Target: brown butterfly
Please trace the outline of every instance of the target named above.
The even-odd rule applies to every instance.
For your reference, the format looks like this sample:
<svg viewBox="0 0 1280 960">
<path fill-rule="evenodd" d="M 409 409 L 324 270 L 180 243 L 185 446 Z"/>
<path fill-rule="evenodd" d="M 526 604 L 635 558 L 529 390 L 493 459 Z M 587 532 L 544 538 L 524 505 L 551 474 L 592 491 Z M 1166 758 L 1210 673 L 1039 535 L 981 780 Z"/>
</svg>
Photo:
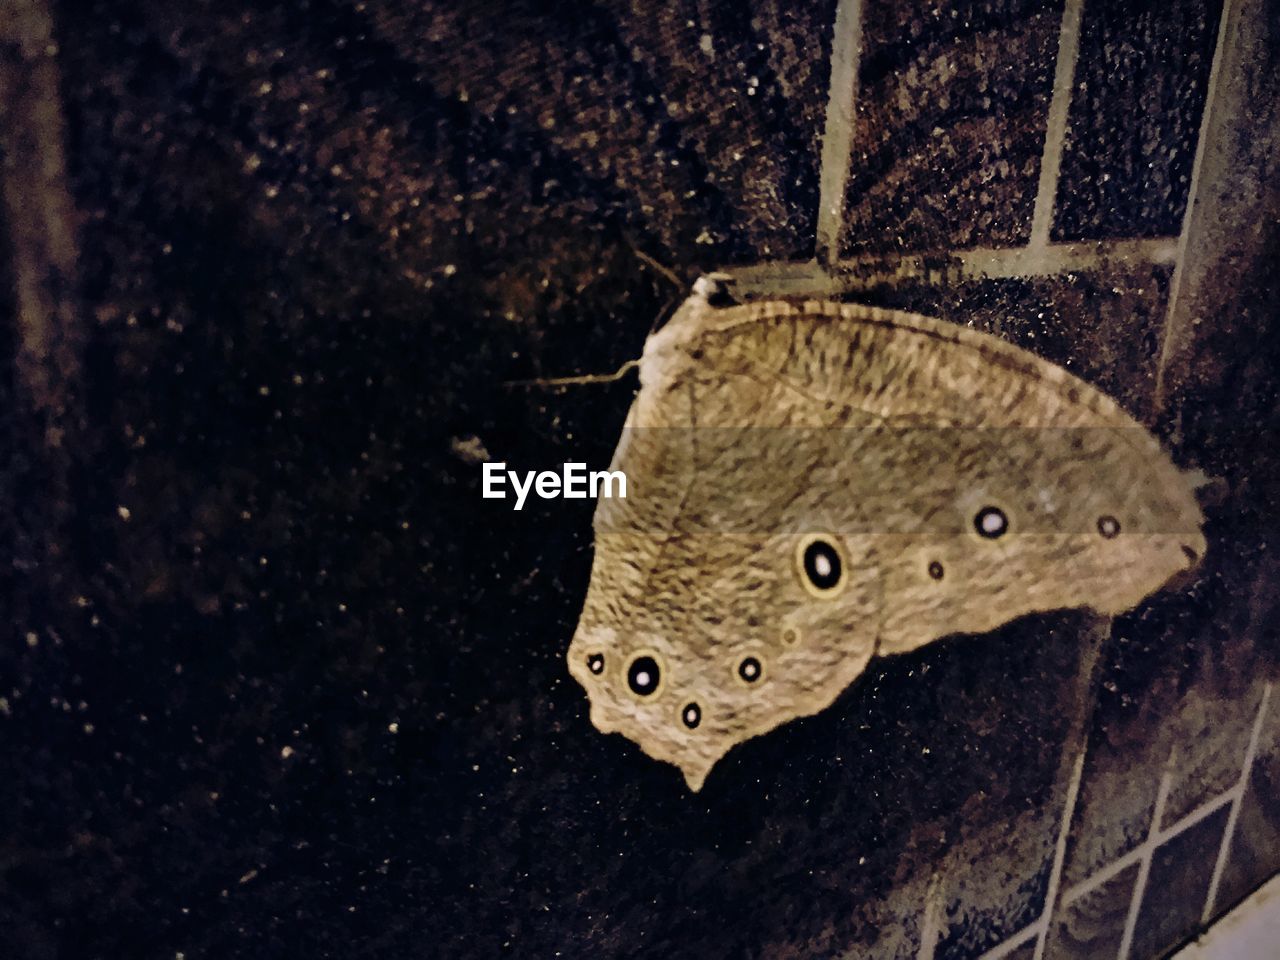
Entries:
<svg viewBox="0 0 1280 960">
<path fill-rule="evenodd" d="M 595 555 L 588 595 L 568 655 L 569 670 L 587 691 L 596 728 L 629 736 L 649 756 L 677 765 L 694 792 L 733 745 L 828 706 L 875 656 L 907 651 L 952 633 L 982 633 L 1027 613 L 1085 606 L 1111 616 L 1132 607 L 1204 556 L 1203 518 L 1188 474 L 1178 469 L 1151 434 L 1102 393 L 1053 364 L 989 335 L 928 317 L 858 305 L 819 301 L 723 305 L 725 286 L 705 277 L 667 325 L 648 339 L 640 364 L 641 384 L 610 467 L 628 476 L 628 498 L 599 501 L 594 521 Z"/>
</svg>

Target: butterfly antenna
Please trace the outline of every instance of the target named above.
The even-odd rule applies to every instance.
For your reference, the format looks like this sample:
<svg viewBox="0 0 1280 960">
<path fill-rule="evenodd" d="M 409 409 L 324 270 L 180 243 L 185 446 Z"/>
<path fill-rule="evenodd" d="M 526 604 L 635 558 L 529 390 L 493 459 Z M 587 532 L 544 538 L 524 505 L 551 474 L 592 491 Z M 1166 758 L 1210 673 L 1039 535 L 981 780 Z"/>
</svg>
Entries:
<svg viewBox="0 0 1280 960">
<path fill-rule="evenodd" d="M 638 260 L 668 282 L 678 291 L 684 291 L 688 285 L 671 269 L 644 252 L 628 237 L 624 237 L 626 243 Z"/>
<path fill-rule="evenodd" d="M 631 360 L 623 364 L 618 370 L 611 374 L 584 375 L 558 378 L 542 378 L 508 381 L 503 382 L 505 387 L 554 387 L 617 382 L 627 375 L 631 370 L 639 367 L 639 360 Z"/>
<path fill-rule="evenodd" d="M 674 271 L 644 252 L 626 235 L 622 238 L 639 261 L 673 286 L 678 293 L 667 298 L 648 331 L 650 335 L 665 321 L 681 293 L 686 289 L 687 285 Z M 507 381 L 503 384 L 508 387 L 555 387 L 592 384 L 612 383 L 620 380 L 632 370 L 639 367 L 638 359 L 626 362 L 613 374 L 597 374 L 558 378 L 540 378 L 524 380 Z"/>
</svg>

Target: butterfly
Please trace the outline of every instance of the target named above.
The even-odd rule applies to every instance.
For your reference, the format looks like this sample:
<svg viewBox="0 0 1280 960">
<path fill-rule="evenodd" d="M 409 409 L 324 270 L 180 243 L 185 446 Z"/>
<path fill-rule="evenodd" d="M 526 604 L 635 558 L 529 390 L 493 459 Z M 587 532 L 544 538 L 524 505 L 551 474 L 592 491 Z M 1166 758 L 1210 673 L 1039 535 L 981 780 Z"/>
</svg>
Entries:
<svg viewBox="0 0 1280 960">
<path fill-rule="evenodd" d="M 732 303 L 723 279 L 703 277 L 667 324 L 647 339 L 639 365 L 641 382 L 610 466 L 628 476 L 628 498 L 599 501 L 594 517 L 594 558 L 586 600 L 567 655 L 570 674 L 587 690 L 593 726 L 631 738 L 647 755 L 679 767 L 690 790 L 699 791 L 712 767 L 736 744 L 827 707 L 876 657 L 906 652 L 952 634 L 981 634 L 1028 613 L 1086 606 L 1106 616 L 1122 613 L 1198 563 L 1207 549 L 1192 474 L 1177 468 L 1155 437 L 1104 394 L 1052 363 L 993 336 L 938 319 L 866 306 L 825 301 Z"/>
</svg>

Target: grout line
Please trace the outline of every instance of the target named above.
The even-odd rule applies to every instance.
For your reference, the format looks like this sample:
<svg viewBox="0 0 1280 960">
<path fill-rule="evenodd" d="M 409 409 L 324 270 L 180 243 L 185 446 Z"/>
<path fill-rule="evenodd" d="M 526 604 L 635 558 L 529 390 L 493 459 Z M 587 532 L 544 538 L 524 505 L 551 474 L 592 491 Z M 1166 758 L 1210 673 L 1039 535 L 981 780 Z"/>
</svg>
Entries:
<svg viewBox="0 0 1280 960">
<path fill-rule="evenodd" d="M 1147 839 L 1143 844 L 1138 875 L 1135 881 L 1121 943 L 1117 955 L 1117 960 L 1127 960 L 1135 934 L 1137 921 L 1150 871 L 1151 862 L 1160 834 L 1160 826 L 1171 785 L 1173 768 L 1176 757 L 1176 747 L 1171 751 L 1160 778 Z"/>
<path fill-rule="evenodd" d="M 793 262 L 779 261 L 724 268 L 734 278 L 738 294 L 829 296 L 909 283 L 947 284 L 976 279 L 1010 279 L 1092 271 L 1114 264 L 1172 265 L 1176 254 L 1176 237 L 1054 244 L 1036 250 L 1020 247 L 979 248 L 910 254 L 871 254 L 836 262 L 826 267 L 815 261 Z"/>
<path fill-rule="evenodd" d="M 1053 917 L 1057 909 L 1060 886 L 1073 822 L 1079 798 L 1089 741 L 1089 721 L 1097 701 L 1092 693 L 1101 647 L 1111 632 L 1111 621 L 1107 620 L 1096 629 L 1089 631 L 1090 639 L 1080 660 L 1077 679 L 1077 703 L 1054 781 L 1062 782 L 1070 745 L 1075 744 L 1074 755 L 1070 762 L 1059 829 L 1055 840 L 1049 876 L 1042 908 L 1036 920 L 1020 931 L 983 955 L 983 960 L 999 960 L 1034 938 L 1033 957 L 1037 960 L 1043 960 Z"/>
<path fill-rule="evenodd" d="M 942 883 L 941 875 L 935 874 L 930 880 L 926 889 L 924 910 L 921 922 L 919 960 L 934 960 L 937 943 L 941 929 L 941 917 L 943 906 L 941 887 Z"/>
<path fill-rule="evenodd" d="M 833 263 L 839 256 L 839 246 L 845 211 L 847 182 L 852 158 L 852 147 L 855 124 L 854 104 L 857 96 L 858 72 L 861 51 L 863 0 L 838 0 L 833 28 L 829 96 L 822 142 L 815 254 L 821 263 Z"/>
<path fill-rule="evenodd" d="M 1004 248 L 979 248 L 959 253 L 966 267 L 972 274 L 986 278 L 1006 278 L 1067 273 L 1096 269 L 1114 261 L 1125 262 L 1134 260 L 1158 265 L 1172 263 L 1177 250 L 1172 240 L 1161 238 L 1065 243 L 1011 250 Z"/>
<path fill-rule="evenodd" d="M 979 960 L 1000 960 L 1033 938 L 1041 935 L 1047 925 L 1046 916 L 1042 915 L 1041 917 L 1007 940 L 981 955 Z"/>
<path fill-rule="evenodd" d="M 1208 925 L 1213 915 L 1221 878 L 1227 863 L 1241 805 L 1248 788 L 1251 771 L 1256 755 L 1262 727 L 1273 685 L 1269 681 L 1265 685 L 1246 750 L 1240 777 L 1231 805 L 1201 918 L 1202 925 Z"/>
<path fill-rule="evenodd" d="M 1238 785 L 1234 785 L 1216 798 L 1203 804 L 1168 828 L 1159 831 L 1155 838 L 1153 846 L 1158 847 L 1179 834 L 1194 826 L 1232 801 L 1238 792 Z"/>
<path fill-rule="evenodd" d="M 1053 914 L 1057 906 L 1067 906 L 1106 883 L 1135 863 L 1140 863 L 1126 919 L 1118 960 L 1125 960 L 1130 952 L 1154 853 L 1160 846 L 1228 805 L 1230 810 L 1207 898 L 1202 923 L 1207 925 L 1227 860 L 1238 814 L 1256 757 L 1273 684 L 1269 681 L 1264 688 L 1246 749 L 1239 780 L 1228 789 L 1208 800 L 1165 829 L 1161 827 L 1171 787 L 1177 749 L 1171 751 L 1161 775 L 1146 839 L 1135 848 L 1061 893 L 1060 900 L 1057 895 L 1069 836 L 1069 829 L 1082 780 L 1085 755 L 1083 749 L 1074 762 L 1043 910 L 1036 920 L 980 956 L 978 960 L 1000 960 L 1035 938 L 1035 960 L 1043 960 Z M 930 933 L 927 940 L 922 933 L 920 960 L 932 960 L 936 947 L 936 933 L 930 925 L 930 903 L 926 901 L 925 919 L 922 929 Z"/>
<path fill-rule="evenodd" d="M 1058 186 L 1061 159 L 1068 121 L 1079 49 L 1080 33 L 1084 0 L 1066 0 L 1061 23 L 1052 94 L 1047 121 L 1029 244 L 1029 248 L 1042 248 L 1048 244 Z"/>
<path fill-rule="evenodd" d="M 1155 849 L 1234 801 L 1242 792 L 1243 779 L 1215 797 L 1207 801 L 1167 828 L 1159 831 L 1154 838 L 1149 837 L 1132 850 L 1062 892 L 1060 899 L 1060 905 L 1068 906 L 1112 879 Z M 997 960 L 1024 943 L 1046 926 L 1046 914 L 1015 934 L 1008 940 L 982 955 L 980 960 Z M 1254 754 L 1245 753 L 1251 763 L 1256 752 L 1257 741 L 1251 737 L 1250 748 Z M 1254 737 L 1261 735 L 1261 712 L 1256 719 Z M 1264 697 L 1269 697 L 1272 685 L 1268 683 Z"/>
<path fill-rule="evenodd" d="M 1186 254 L 1196 208 L 1209 129 L 1215 114 L 1214 106 L 1218 91 L 1219 77 L 1228 38 L 1236 26 L 1238 8 L 1235 0 L 1223 0 L 1212 63 L 1210 69 L 1190 179 L 1190 184 L 1180 232 L 1174 270 L 1171 282 L 1156 374 L 1155 397 L 1155 409 L 1162 409 L 1165 403 L 1165 373 L 1171 358 L 1172 332 L 1181 295 Z"/>
<path fill-rule="evenodd" d="M 1144 841 L 1132 850 L 1071 887 L 1063 894 L 1062 903 L 1070 904 L 1107 882 L 1141 859 L 1147 849 L 1148 841 Z M 1158 847 L 1170 839 L 1226 806 L 1233 798 L 1237 788 L 1233 786 L 1200 806 L 1168 828 L 1161 831 L 1155 838 L 1154 847 Z"/>
<path fill-rule="evenodd" d="M 1050 920 L 1056 907 L 1071 825 L 1082 781 L 1085 756 L 1083 745 L 1074 762 L 1066 796 L 1058 836 L 1055 842 L 1054 856 L 1034 953 L 1034 960 L 1043 960 Z"/>
</svg>

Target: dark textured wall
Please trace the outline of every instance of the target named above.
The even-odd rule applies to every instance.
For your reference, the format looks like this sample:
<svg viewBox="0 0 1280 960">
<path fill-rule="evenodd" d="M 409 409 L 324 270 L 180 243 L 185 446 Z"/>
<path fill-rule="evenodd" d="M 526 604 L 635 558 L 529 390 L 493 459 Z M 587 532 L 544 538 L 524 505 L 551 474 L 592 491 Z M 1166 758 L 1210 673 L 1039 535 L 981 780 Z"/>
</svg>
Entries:
<svg viewBox="0 0 1280 960">
<path fill-rule="evenodd" d="M 687 280 L 712 267 L 813 258 L 836 4 L 289 3 L 0 0 L 0 317 L 0 523 L 6 561 L 0 575 L 0 954 L 16 957 L 976 957 L 993 947 L 1015 957 L 1156 956 L 1280 868 L 1280 703 L 1268 684 L 1277 674 L 1277 333 L 1280 184 L 1274 165 L 1280 18 L 1272 3 L 1242 3 L 1230 67 L 1209 83 L 1222 10 L 1212 2 L 1085 4 L 1051 234 L 1054 240 L 1186 239 L 1180 259 L 1076 250 L 1081 267 L 1001 276 L 947 274 L 872 284 L 861 296 L 991 329 L 1097 382 L 1168 439 L 1179 461 L 1211 474 L 1210 555 L 1196 582 L 1109 624 L 1079 612 L 1040 616 L 875 663 L 830 709 L 733 750 L 698 795 L 622 738 L 598 735 L 562 662 L 590 573 L 590 503 L 505 504 L 480 500 L 476 445 L 522 471 L 577 459 L 606 464 L 635 388 L 631 381 L 557 391 L 511 388 L 509 379 L 611 371 L 634 356 L 675 291 L 641 255 L 670 264 Z M 1063 3 L 866 3 L 840 252 L 847 257 L 1025 244 L 1031 235 Z M 1212 86 L 1222 108 L 1198 180 L 1206 217 L 1186 218 L 1199 130 Z"/>
</svg>

